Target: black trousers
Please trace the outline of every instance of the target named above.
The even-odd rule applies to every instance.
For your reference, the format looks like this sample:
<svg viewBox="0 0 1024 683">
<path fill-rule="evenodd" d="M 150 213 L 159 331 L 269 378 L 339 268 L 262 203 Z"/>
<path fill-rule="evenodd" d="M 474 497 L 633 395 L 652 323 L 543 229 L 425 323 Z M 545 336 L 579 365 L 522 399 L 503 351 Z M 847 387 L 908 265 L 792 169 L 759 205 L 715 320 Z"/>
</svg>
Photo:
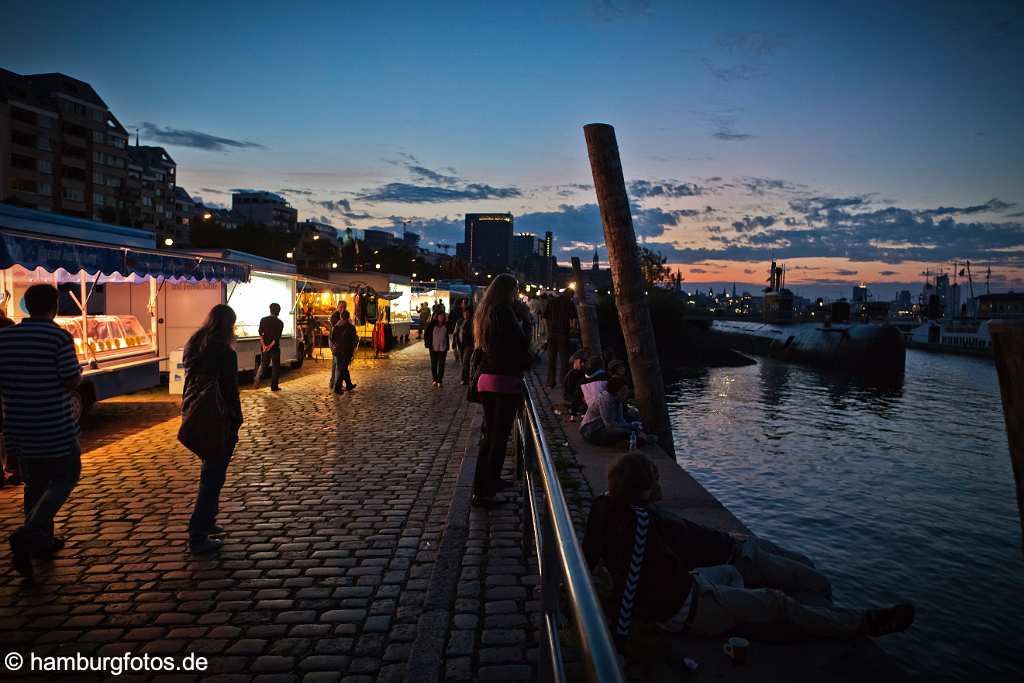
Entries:
<svg viewBox="0 0 1024 683">
<path fill-rule="evenodd" d="M 474 349 L 471 347 L 463 347 L 461 351 L 461 380 L 466 383 L 468 383 L 470 379 L 471 369 L 471 361 Z"/>
<path fill-rule="evenodd" d="M 260 365 L 256 373 L 254 380 L 254 387 L 258 387 L 262 376 L 269 364 L 271 367 L 271 388 L 274 389 L 278 388 L 278 382 L 280 373 L 281 355 L 279 343 L 272 350 L 261 353 Z"/>
<path fill-rule="evenodd" d="M 438 351 L 430 350 L 431 369 L 433 381 L 440 383 L 443 382 L 447 352 L 448 351 Z"/>
<path fill-rule="evenodd" d="M 478 455 L 474 477 L 473 490 L 474 495 L 490 497 L 497 493 L 497 486 L 504 463 L 509 439 L 513 428 L 515 419 L 522 402 L 521 394 L 509 394 L 490 392 L 480 392 L 480 397 L 484 412 Z"/>
<path fill-rule="evenodd" d="M 226 472 L 237 441 L 237 435 L 230 435 L 225 455 L 215 461 L 207 459 L 202 461 L 199 483 L 195 507 L 189 523 L 189 534 L 192 539 L 201 540 L 209 534 L 215 524 L 219 508 L 219 496 L 226 479 Z"/>
<path fill-rule="evenodd" d="M 548 362 L 548 371 L 547 382 L 549 386 L 554 386 L 568 373 L 569 363 L 569 341 L 567 336 L 555 335 L 549 335 L 547 340 Z"/>
<path fill-rule="evenodd" d="M 53 540 L 54 518 L 68 498 L 79 480 L 81 471 L 81 461 L 80 450 L 76 443 L 72 452 L 65 456 L 53 458 L 24 457 L 20 459 L 21 473 L 24 483 L 24 505 L 25 523 L 21 530 L 31 549 L 42 549 Z"/>
<path fill-rule="evenodd" d="M 338 356 L 334 358 L 337 365 L 336 379 L 333 387 L 334 391 L 340 391 L 343 385 L 349 390 L 354 386 L 350 375 L 349 368 L 352 359 L 349 357 Z"/>
</svg>

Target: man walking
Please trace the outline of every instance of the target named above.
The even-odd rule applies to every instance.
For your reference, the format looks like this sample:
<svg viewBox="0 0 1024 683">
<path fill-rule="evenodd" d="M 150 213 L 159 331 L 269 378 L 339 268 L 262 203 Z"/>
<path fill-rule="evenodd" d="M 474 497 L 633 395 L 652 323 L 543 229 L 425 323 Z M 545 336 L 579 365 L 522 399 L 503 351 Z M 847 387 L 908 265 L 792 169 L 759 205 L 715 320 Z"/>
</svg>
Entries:
<svg viewBox="0 0 1024 683">
<path fill-rule="evenodd" d="M 330 315 L 330 329 L 328 333 L 328 343 L 331 344 L 330 340 L 333 334 L 333 330 L 340 322 L 342 314 L 347 311 L 347 301 L 343 299 L 338 301 L 337 309 Z M 337 382 L 338 369 L 337 362 L 337 357 L 332 352 L 332 358 L 331 377 L 329 381 L 329 389 L 333 390 Z"/>
<path fill-rule="evenodd" d="M 546 306 L 544 314 L 547 330 L 548 370 L 547 383 L 549 387 L 555 387 L 558 378 L 564 378 L 568 371 L 569 337 L 571 331 L 577 323 L 577 315 L 575 306 L 571 298 L 571 290 L 566 288 L 556 297 L 549 300 Z"/>
<path fill-rule="evenodd" d="M 278 383 L 280 371 L 281 355 L 280 346 L 284 325 L 279 316 L 281 308 L 279 304 L 273 302 L 270 306 L 270 315 L 261 319 L 258 330 L 260 338 L 261 357 L 260 364 L 254 379 L 254 389 L 259 387 L 261 378 L 267 367 L 271 364 L 271 390 L 277 392 L 280 388 Z"/>
<path fill-rule="evenodd" d="M 332 328 L 331 337 L 331 346 L 334 366 L 337 372 L 331 374 L 336 376 L 332 389 L 337 394 L 343 393 L 342 384 L 349 392 L 357 386 L 352 381 L 349 371 L 349 366 L 354 356 L 358 343 L 358 337 L 355 327 L 351 324 L 349 311 L 345 310 L 340 313 L 339 323 Z"/>
<path fill-rule="evenodd" d="M 23 297 L 29 317 L 17 325 L 0 330 L 0 395 L 3 404 L 5 445 L 18 459 L 25 486 L 24 495 L 25 523 L 10 536 L 13 566 L 19 574 L 31 578 L 33 573 L 33 557 L 49 557 L 64 546 L 63 538 L 54 536 L 54 518 L 78 482 L 81 470 L 78 426 L 73 418 L 70 393 L 79 385 L 81 374 L 71 335 L 52 322 L 58 310 L 58 290 L 50 285 L 38 284 L 27 289 Z"/>
</svg>

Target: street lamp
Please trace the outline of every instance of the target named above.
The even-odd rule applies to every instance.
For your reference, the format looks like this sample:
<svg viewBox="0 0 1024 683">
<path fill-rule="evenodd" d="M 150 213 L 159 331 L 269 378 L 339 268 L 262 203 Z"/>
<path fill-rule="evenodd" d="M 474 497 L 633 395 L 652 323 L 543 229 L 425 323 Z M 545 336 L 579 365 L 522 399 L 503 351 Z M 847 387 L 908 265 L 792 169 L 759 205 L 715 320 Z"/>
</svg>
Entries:
<svg viewBox="0 0 1024 683">
<path fill-rule="evenodd" d="M 381 267 L 381 265 L 380 263 L 376 263 L 378 264 L 375 264 L 375 267 L 378 271 Z"/>
<path fill-rule="evenodd" d="M 205 212 L 202 217 L 203 217 L 203 220 L 208 221 L 212 218 L 212 213 L 208 212 Z"/>
<path fill-rule="evenodd" d="M 315 241 L 320 239 L 320 236 L 318 235 L 314 235 L 313 238 L 314 242 Z"/>
<path fill-rule="evenodd" d="M 288 251 L 286 254 L 286 258 L 291 259 L 294 257 L 294 253 L 292 251 Z"/>
<path fill-rule="evenodd" d="M 173 239 L 170 237 L 168 237 L 164 239 L 164 245 L 168 247 L 173 246 Z"/>
<path fill-rule="evenodd" d="M 332 269 L 337 269 L 338 265 L 337 262 L 332 262 L 331 265 Z"/>
<path fill-rule="evenodd" d="M 417 275 L 414 271 L 411 276 L 413 278 L 415 278 Z"/>
</svg>

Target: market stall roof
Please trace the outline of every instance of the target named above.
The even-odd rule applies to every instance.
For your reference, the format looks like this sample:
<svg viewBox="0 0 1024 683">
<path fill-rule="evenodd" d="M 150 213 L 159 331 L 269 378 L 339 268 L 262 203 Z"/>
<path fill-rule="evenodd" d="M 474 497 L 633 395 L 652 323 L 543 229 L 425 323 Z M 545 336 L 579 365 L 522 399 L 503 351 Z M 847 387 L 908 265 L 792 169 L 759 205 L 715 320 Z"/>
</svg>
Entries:
<svg viewBox="0 0 1024 683">
<path fill-rule="evenodd" d="M 247 264 L 256 270 L 292 275 L 296 274 L 296 265 L 245 252 L 229 249 L 191 249 L 182 253 L 218 258 Z"/>
<path fill-rule="evenodd" d="M 46 238 L 82 240 L 126 247 L 156 248 L 156 239 L 154 233 L 147 230 L 114 225 L 55 213 L 30 209 L 0 203 L 0 227 L 38 235 Z"/>
<path fill-rule="evenodd" d="M 352 291 L 352 287 L 343 283 L 333 282 L 305 276 L 299 276 L 297 280 L 298 292 L 316 293 L 329 292 L 340 293 Z"/>
<path fill-rule="evenodd" d="M 245 264 L 201 256 L 122 246 L 82 240 L 67 239 L 0 228 L 0 270 L 17 265 L 32 270 L 40 268 L 52 273 L 61 268 L 69 273 L 84 271 L 90 274 L 151 276 L 166 279 L 176 279 L 232 281 L 248 281 L 250 268 Z"/>
</svg>

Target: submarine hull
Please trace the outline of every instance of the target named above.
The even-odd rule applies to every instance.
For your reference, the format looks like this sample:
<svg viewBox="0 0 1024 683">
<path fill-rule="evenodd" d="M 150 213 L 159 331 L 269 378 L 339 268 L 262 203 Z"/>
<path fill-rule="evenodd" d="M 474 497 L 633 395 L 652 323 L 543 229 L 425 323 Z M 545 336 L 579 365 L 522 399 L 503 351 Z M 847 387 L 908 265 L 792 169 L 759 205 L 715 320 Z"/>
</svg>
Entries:
<svg viewBox="0 0 1024 683">
<path fill-rule="evenodd" d="M 905 343 L 903 334 L 895 326 L 884 324 L 836 324 L 827 326 L 817 323 L 774 324 L 743 321 L 717 321 L 712 321 L 708 331 L 715 343 L 720 343 L 740 352 L 771 357 L 785 361 L 836 369 L 853 374 L 880 376 L 901 376 L 905 367 Z"/>
</svg>

